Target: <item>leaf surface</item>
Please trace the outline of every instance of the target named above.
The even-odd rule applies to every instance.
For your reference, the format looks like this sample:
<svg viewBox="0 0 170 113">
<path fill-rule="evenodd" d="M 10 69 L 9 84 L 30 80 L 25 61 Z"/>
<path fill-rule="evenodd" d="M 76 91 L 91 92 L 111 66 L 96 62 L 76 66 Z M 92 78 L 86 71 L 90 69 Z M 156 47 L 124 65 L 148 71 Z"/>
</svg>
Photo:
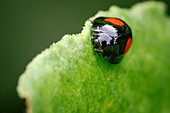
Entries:
<svg viewBox="0 0 170 113">
<path fill-rule="evenodd" d="M 170 43 L 170 18 L 165 13 L 165 4 L 161 2 L 150 2 L 135 4 L 131 9 L 125 9 L 113 6 L 107 11 L 100 11 L 93 17 L 86 21 L 85 26 L 80 34 L 70 35 L 66 35 L 58 42 L 53 44 L 47 49 L 35 57 L 27 67 L 25 71 L 20 77 L 17 89 L 21 97 L 27 99 L 28 112 L 31 113 L 170 113 L 170 92 L 169 88 L 170 84 L 170 51 L 169 47 Z M 116 65 L 110 64 L 104 59 L 94 52 L 91 42 L 90 37 L 91 20 L 99 16 L 112 17 L 117 17 L 122 19 L 131 26 L 133 33 L 133 43 L 131 48 L 121 63 Z"/>
</svg>

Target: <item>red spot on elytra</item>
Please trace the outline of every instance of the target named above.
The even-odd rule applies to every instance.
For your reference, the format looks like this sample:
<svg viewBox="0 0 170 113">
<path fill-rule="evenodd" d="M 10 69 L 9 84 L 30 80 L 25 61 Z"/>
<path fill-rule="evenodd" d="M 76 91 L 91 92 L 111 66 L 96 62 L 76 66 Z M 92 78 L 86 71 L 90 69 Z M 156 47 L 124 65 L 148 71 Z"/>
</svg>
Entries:
<svg viewBox="0 0 170 113">
<path fill-rule="evenodd" d="M 110 22 L 113 24 L 120 26 L 124 26 L 124 22 L 123 22 L 117 18 L 106 18 L 105 21 Z"/>
<path fill-rule="evenodd" d="M 128 40 L 125 48 L 124 55 L 126 54 L 131 46 L 132 42 L 132 38 L 130 37 Z"/>
</svg>

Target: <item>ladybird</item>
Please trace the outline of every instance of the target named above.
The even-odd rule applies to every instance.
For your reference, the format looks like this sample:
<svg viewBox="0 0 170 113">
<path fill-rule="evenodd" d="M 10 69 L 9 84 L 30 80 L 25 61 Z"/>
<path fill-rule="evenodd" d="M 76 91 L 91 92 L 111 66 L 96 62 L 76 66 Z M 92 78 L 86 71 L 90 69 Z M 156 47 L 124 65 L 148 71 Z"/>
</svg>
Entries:
<svg viewBox="0 0 170 113">
<path fill-rule="evenodd" d="M 91 34 L 91 38 L 93 46 L 95 51 L 105 58 L 112 64 L 116 64 L 120 63 L 125 55 L 128 51 L 131 46 L 132 42 L 132 33 L 131 29 L 128 25 L 127 23 L 126 23 L 122 20 L 118 18 L 110 17 L 98 17 L 92 21 Z"/>
</svg>

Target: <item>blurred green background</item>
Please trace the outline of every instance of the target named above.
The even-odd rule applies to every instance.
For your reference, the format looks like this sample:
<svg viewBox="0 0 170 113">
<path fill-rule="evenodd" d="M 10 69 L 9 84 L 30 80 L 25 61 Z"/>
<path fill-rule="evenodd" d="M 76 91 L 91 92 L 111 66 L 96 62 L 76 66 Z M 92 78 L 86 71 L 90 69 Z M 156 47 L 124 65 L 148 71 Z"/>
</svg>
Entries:
<svg viewBox="0 0 170 113">
<path fill-rule="evenodd" d="M 121 7 L 129 7 L 135 3 L 145 1 L 143 0 L 92 0 L 74 0 L 70 1 L 62 0 L 51 0 L 47 1 L 43 0 L 15 0 L 17 1 L 11 0 L 1 0 L 0 3 L 0 48 L 0 113 L 24 113 L 25 111 L 24 101 L 19 98 L 16 90 L 17 82 L 19 77 L 24 71 L 27 65 L 35 56 L 54 42 L 56 42 L 65 34 L 71 34 L 78 33 L 81 31 L 85 21 L 90 17 L 94 15 L 99 10 L 106 10 L 112 5 L 117 5 Z M 168 4 L 166 5 L 170 6 L 170 0 L 165 0 L 163 1 Z M 168 9 L 168 13 L 170 14 L 170 9 Z"/>
</svg>

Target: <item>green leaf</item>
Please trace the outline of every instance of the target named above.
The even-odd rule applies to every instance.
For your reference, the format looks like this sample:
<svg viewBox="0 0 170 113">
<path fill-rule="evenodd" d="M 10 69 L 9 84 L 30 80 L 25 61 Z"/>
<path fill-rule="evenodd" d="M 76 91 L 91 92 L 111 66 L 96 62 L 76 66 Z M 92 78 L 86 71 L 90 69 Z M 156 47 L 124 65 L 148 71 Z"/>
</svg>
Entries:
<svg viewBox="0 0 170 113">
<path fill-rule="evenodd" d="M 150 2 L 135 4 L 131 9 L 125 9 L 113 6 L 107 11 L 100 11 L 93 17 L 86 21 L 84 29 L 80 34 L 72 35 L 66 35 L 58 42 L 53 44 L 47 49 L 35 57 L 32 62 L 28 65 L 25 71 L 20 78 L 17 90 L 22 98 L 26 98 L 29 112 L 32 113 L 170 113 L 170 92 L 169 88 L 170 84 L 170 51 L 169 47 L 170 43 L 170 18 L 165 13 L 165 4 L 161 2 Z M 124 20 L 131 26 L 133 33 L 133 42 L 132 47 L 121 63 L 116 65 L 110 64 L 104 59 L 94 52 L 90 38 L 90 29 L 91 25 L 90 21 L 99 16 L 117 17 Z"/>
</svg>

